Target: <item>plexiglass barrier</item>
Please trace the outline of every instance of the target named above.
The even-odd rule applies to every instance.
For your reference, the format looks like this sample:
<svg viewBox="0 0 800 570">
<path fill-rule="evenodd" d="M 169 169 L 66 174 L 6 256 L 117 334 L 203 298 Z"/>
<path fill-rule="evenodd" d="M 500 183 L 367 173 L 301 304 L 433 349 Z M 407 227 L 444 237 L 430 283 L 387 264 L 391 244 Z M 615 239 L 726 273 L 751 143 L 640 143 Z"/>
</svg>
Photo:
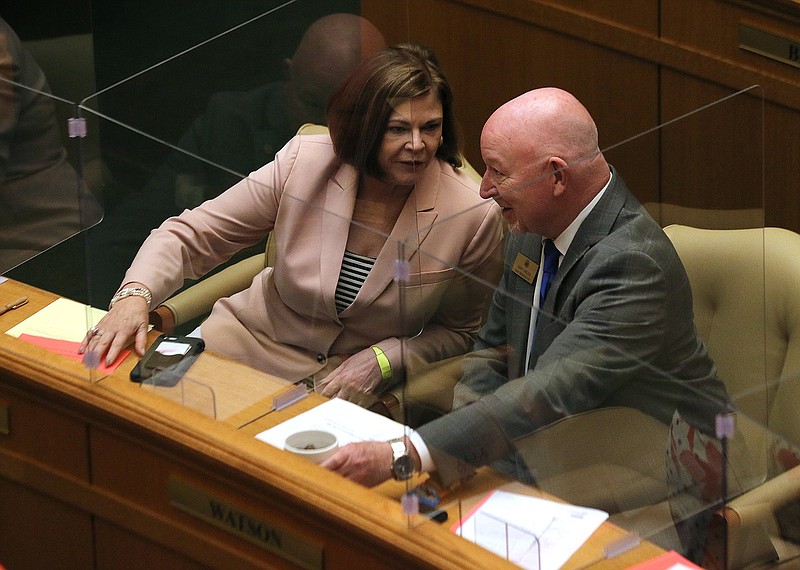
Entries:
<svg viewBox="0 0 800 570">
<path fill-rule="evenodd" d="M 82 142 L 87 126 L 80 118 L 77 104 L 53 92 L 44 71 L 23 45 L 12 28 L 0 19 L 0 189 L 3 205 L 0 215 L 0 281 L 4 285 L 0 306 L 9 323 L 2 331 L 29 343 L 79 361 L 76 338 L 71 333 L 81 334 L 91 326 L 94 314 L 84 302 L 88 292 L 84 240 L 86 230 L 97 224 L 103 216 L 101 200 L 85 180 L 86 155 Z M 50 290 L 64 297 L 54 304 L 19 286 L 18 282 Z M 19 315 L 31 315 L 24 326 L 17 324 Z M 49 318 L 38 311 L 45 308 L 51 313 Z"/>
<path fill-rule="evenodd" d="M 18 64 L 27 63 L 34 76 L 29 83 L 19 83 L 16 76 L 0 76 L 0 91 L 3 131 L 2 152 L 2 188 L 5 198 L 0 227 L 0 273 L 4 274 L 99 222 L 102 216 L 102 210 L 98 201 L 83 181 L 79 138 L 80 124 L 76 121 L 62 129 L 56 118 L 57 108 L 62 114 L 75 113 L 75 105 L 51 95 L 45 79 L 31 59 Z M 83 281 L 83 275 L 77 272 L 70 275 L 73 280 Z M 64 265 L 75 263 L 73 259 L 64 261 Z"/>
<path fill-rule="evenodd" d="M 591 558 L 578 551 L 570 564 L 592 566 L 646 540 L 709 567 L 736 567 L 777 556 L 768 541 L 782 535 L 764 529 L 775 522 L 771 511 L 731 541 L 728 526 L 719 524 L 729 502 L 759 491 L 761 484 L 775 475 L 775 441 L 793 438 L 776 408 L 775 389 L 790 390 L 796 373 L 785 367 L 792 359 L 782 307 L 785 265 L 792 265 L 791 232 L 763 227 L 763 141 L 748 134 L 762 131 L 762 93 L 755 87 L 722 98 L 603 151 L 609 162 L 624 158 L 628 145 L 653 149 L 668 143 L 682 146 L 661 154 L 659 177 L 662 195 L 677 194 L 671 185 L 692 183 L 680 177 L 680 165 L 666 159 L 688 152 L 708 153 L 707 162 L 725 166 L 697 190 L 696 202 L 644 204 L 655 220 L 625 202 L 620 185 L 627 173 L 614 170 L 609 188 L 580 225 L 562 258 L 544 305 L 537 311 L 541 236 L 511 232 L 506 235 L 505 269 L 474 350 L 458 363 L 435 367 L 407 383 L 403 399 L 407 421 L 419 429 L 440 477 L 433 489 L 445 495 L 437 508 L 461 513 L 454 527 L 479 541 L 479 520 L 496 522 L 499 505 L 506 505 L 505 532 L 489 534 L 495 551 L 530 568 L 561 566 L 564 548 L 581 545 L 578 528 L 570 516 L 586 520 L 600 515 L 627 532 Z M 507 477 L 517 499 L 491 492 L 456 508 L 447 497 L 463 495 L 473 468 L 481 479 L 487 466 Z M 579 508 L 554 520 L 548 510 L 530 505 L 528 494 L 562 500 Z M 739 140 L 724 127 L 731 116 L 744 126 Z M 748 160 L 738 161 L 719 153 L 727 145 Z M 565 168 L 578 170 L 597 158 L 588 155 Z M 507 219 L 514 226 L 522 209 L 517 206 Z M 518 482 L 535 485 L 536 493 L 521 491 Z M 727 198 L 748 208 L 725 209 Z M 648 220 L 646 231 L 636 230 L 638 217 Z M 780 457 L 792 457 L 786 446 L 777 445 Z M 526 522 L 536 541 L 520 532 Z M 454 410 L 437 419 L 446 407 L 453 400 Z M 437 384 L 445 397 L 431 397 Z M 733 187 L 747 195 L 730 196 Z M 702 140 L 692 140 L 692 133 L 702 133 Z"/>
<path fill-rule="evenodd" d="M 800 435 L 793 428 L 791 405 L 798 380 L 797 351 L 792 344 L 791 269 L 797 265 L 792 232 L 763 227 L 763 95 L 758 87 L 727 93 L 621 141 L 608 141 L 600 124 L 601 148 L 610 165 L 623 165 L 562 256 L 545 304 L 537 311 L 541 241 L 538 235 L 509 232 L 493 202 L 478 196 L 479 181 L 468 165 L 457 168 L 413 150 L 399 169 L 415 182 L 390 200 L 369 195 L 386 180 L 339 163 L 320 112 L 335 85 L 308 83 L 298 67 L 284 80 L 278 61 L 295 56 L 303 31 L 325 13 L 318 2 L 288 2 L 236 25 L 81 100 L 75 116 L 87 120 L 88 135 L 75 141 L 100 149 L 103 177 L 75 182 L 106 203 L 105 220 L 86 234 L 88 305 L 103 309 L 125 280 L 140 280 L 153 290 L 155 304 L 205 288 L 203 311 L 177 304 L 169 311 L 179 334 L 189 334 L 199 325 L 208 350 L 186 368 L 144 381 L 140 387 L 211 417 L 248 424 L 307 395 L 342 396 L 398 422 L 389 427 L 369 423 L 370 434 L 348 427 L 354 440 L 382 439 L 384 433 L 418 433 L 427 446 L 425 465 L 436 468 L 407 482 L 404 503 L 412 527 L 435 517 L 459 534 L 527 568 L 591 567 L 645 542 L 679 553 L 705 566 L 734 568 L 775 557 L 775 541 L 791 549 L 793 511 L 770 494 L 792 476 Z M 385 115 L 354 114 L 348 119 L 376 138 L 364 147 L 378 157 L 383 144 L 405 150 L 411 124 L 430 110 L 421 98 L 394 93 Z M 358 21 L 355 37 L 359 54 L 372 52 L 378 40 Z M 415 23 L 405 21 L 398 2 L 398 28 L 386 34 L 415 41 Z M 86 376 L 113 390 L 121 388 L 104 371 L 91 369 Z M 657 196 L 640 206 L 618 184 L 630 180 L 654 187 L 629 186 L 632 195 Z M 686 172 L 686 156 L 706 155 L 706 171 Z M 271 72 L 262 74 L 255 46 L 263 46 Z M 456 122 L 482 121 L 461 105 Z M 584 155 L 564 171 L 597 158 Z M 306 121 L 319 125 L 293 137 Z M 479 156 L 471 164 L 483 173 Z"/>
</svg>

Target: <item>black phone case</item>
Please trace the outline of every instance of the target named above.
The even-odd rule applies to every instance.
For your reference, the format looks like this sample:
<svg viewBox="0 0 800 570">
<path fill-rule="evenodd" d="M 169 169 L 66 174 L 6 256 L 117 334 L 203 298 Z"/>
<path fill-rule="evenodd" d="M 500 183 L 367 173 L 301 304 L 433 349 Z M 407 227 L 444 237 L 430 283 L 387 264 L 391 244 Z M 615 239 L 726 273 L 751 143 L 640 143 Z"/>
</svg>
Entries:
<svg viewBox="0 0 800 570">
<path fill-rule="evenodd" d="M 154 341 L 130 373 L 130 380 L 136 382 L 142 382 L 150 380 L 154 376 L 168 374 L 173 380 L 171 384 L 177 382 L 189 366 L 204 349 L 205 345 L 202 339 L 177 335 L 162 334 Z M 165 342 L 176 342 L 189 345 L 190 349 L 184 355 L 168 355 L 160 354 L 157 350 L 159 345 Z"/>
</svg>

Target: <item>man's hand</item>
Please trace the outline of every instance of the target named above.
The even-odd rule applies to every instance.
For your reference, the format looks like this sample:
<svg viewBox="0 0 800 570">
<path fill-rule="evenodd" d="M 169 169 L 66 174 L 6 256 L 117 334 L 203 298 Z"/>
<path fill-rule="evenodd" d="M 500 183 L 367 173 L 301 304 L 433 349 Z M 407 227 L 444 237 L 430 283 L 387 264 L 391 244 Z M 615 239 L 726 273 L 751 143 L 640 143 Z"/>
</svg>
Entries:
<svg viewBox="0 0 800 570">
<path fill-rule="evenodd" d="M 367 487 L 373 487 L 391 478 L 391 467 L 393 456 L 390 444 L 386 442 L 360 442 L 349 444 L 341 448 L 332 456 L 320 465 Z"/>
<path fill-rule="evenodd" d="M 393 459 L 393 454 L 390 442 L 360 442 L 349 444 L 341 448 L 321 465 L 345 477 L 369 487 L 373 487 L 391 478 L 392 474 L 391 467 Z M 405 437 L 406 449 L 417 472 L 420 468 L 421 461 L 419 454 L 409 438 Z"/>
</svg>

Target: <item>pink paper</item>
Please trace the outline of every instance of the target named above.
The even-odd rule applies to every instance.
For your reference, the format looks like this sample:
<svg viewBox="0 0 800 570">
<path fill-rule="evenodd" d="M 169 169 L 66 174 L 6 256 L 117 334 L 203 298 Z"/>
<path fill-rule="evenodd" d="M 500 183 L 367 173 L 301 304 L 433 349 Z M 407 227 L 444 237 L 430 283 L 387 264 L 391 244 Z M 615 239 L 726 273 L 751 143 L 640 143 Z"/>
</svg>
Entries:
<svg viewBox="0 0 800 570">
<path fill-rule="evenodd" d="M 18 337 L 22 340 L 79 362 L 83 362 L 84 358 L 84 354 L 79 354 L 78 350 L 80 346 L 79 342 L 68 341 L 44 337 L 23 333 Z M 97 369 L 102 373 L 107 374 L 113 372 L 131 352 L 130 349 L 124 349 L 120 354 L 114 363 L 109 366 L 105 366 L 104 362 L 99 365 Z"/>
</svg>

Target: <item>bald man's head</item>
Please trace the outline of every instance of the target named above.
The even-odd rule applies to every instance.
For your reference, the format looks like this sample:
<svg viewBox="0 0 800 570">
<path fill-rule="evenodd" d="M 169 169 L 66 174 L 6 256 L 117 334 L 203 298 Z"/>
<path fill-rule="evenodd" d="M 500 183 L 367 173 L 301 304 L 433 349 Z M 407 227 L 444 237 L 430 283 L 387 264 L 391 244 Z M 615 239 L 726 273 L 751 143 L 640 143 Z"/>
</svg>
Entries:
<svg viewBox="0 0 800 570">
<path fill-rule="evenodd" d="M 570 93 L 556 88 L 543 88 L 528 92 L 504 104 L 491 115 L 484 126 L 481 137 L 481 150 L 488 169 L 481 186 L 482 196 L 494 198 L 502 208 L 513 230 L 539 233 L 551 238 L 557 237 L 604 186 L 610 175 L 609 167 L 599 150 L 597 129 L 591 116 L 584 106 Z"/>
<path fill-rule="evenodd" d="M 584 106 L 570 93 L 556 88 L 541 88 L 523 94 L 501 106 L 487 121 L 485 128 L 500 130 L 511 143 L 513 150 L 525 155 L 549 154 L 559 156 L 571 165 L 594 157 L 599 153 L 597 128 L 591 116 Z"/>
<path fill-rule="evenodd" d="M 367 20 L 354 14 L 338 13 L 326 16 L 314 22 L 306 31 L 292 58 L 284 61 L 288 79 L 288 94 L 293 123 L 298 126 L 306 122 L 325 124 L 325 111 L 329 97 L 361 60 L 385 47 L 385 40 L 379 30 Z"/>
</svg>

